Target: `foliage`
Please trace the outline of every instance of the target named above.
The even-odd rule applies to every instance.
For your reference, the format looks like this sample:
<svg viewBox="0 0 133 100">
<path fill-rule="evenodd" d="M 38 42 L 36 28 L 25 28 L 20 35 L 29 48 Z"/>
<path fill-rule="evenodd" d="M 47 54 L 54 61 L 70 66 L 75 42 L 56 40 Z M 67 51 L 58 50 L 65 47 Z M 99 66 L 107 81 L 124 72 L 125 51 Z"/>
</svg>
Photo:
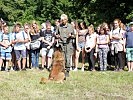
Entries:
<svg viewBox="0 0 133 100">
<path fill-rule="evenodd" d="M 110 22 L 114 20 L 114 18 L 119 18 L 123 21 L 121 22 L 127 23 L 132 20 L 133 16 L 133 11 L 132 0 L 89 0 L 0 0 L 0 17 L 1 17 L 5 20 L 13 23 L 17 21 L 21 22 L 22 23 L 29 22 L 32 20 L 37 20 L 41 23 L 47 20 L 49 20 L 53 22 L 56 19 L 61 17 L 59 16 L 63 13 L 67 14 L 69 16 L 69 20 L 73 20 L 71 19 L 78 20 L 83 20 L 87 22 L 89 24 L 95 24 L 97 25 L 102 22 Z"/>
</svg>

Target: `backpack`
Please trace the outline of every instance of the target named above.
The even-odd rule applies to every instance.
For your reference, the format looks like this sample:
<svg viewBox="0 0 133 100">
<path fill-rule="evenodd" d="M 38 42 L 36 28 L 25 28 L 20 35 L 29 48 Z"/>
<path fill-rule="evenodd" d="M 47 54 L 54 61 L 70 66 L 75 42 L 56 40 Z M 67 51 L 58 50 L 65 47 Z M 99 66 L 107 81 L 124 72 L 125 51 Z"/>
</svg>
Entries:
<svg viewBox="0 0 133 100">
<path fill-rule="evenodd" d="M 28 42 L 29 43 L 25 43 L 26 50 L 27 48 L 29 51 L 30 47 L 30 43 Z M 23 39 L 25 40 L 24 32 L 22 30 Z M 15 40 L 16 38 L 16 32 L 15 34 Z"/>
<path fill-rule="evenodd" d="M 30 47 L 30 42 L 29 42 L 25 43 L 26 50 L 27 48 L 29 51 Z M 22 30 L 22 34 L 25 41 L 25 39 L 24 32 Z"/>
<path fill-rule="evenodd" d="M 11 33 L 8 33 L 8 41 L 11 42 Z M 1 36 L 2 41 L 3 41 L 3 37 L 4 33 L 2 33 Z M 12 52 L 12 48 L 11 46 L 11 50 Z M 8 46 L 8 48 L 9 48 L 9 47 Z M 6 49 L 7 49 L 7 48 L 6 47 Z"/>
<path fill-rule="evenodd" d="M 8 41 L 11 42 L 11 37 L 10 39 L 11 35 L 10 32 L 9 34 L 8 32 Z M 3 40 L 3 32 L 1 36 L 2 42 Z"/>
</svg>

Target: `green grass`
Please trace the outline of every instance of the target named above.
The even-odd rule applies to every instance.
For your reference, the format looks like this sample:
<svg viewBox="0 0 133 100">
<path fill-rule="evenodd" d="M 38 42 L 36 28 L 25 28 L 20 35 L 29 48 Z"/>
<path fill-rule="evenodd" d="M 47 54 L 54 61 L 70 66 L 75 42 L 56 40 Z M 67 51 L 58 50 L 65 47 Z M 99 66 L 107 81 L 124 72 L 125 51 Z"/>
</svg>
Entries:
<svg viewBox="0 0 133 100">
<path fill-rule="evenodd" d="M 121 72 L 115 72 L 111 71 L 101 72 L 92 72 L 88 71 L 82 72 L 80 70 L 76 72 L 70 72 L 70 76 L 67 79 L 63 84 L 60 84 L 52 82 L 45 84 L 39 84 L 41 77 L 45 77 L 47 78 L 49 73 L 45 70 L 44 71 L 36 70 L 26 70 L 28 71 L 12 72 L 0 72 L 0 100 L 129 100 L 133 99 L 133 72 L 125 72 L 127 71 Z"/>
</svg>

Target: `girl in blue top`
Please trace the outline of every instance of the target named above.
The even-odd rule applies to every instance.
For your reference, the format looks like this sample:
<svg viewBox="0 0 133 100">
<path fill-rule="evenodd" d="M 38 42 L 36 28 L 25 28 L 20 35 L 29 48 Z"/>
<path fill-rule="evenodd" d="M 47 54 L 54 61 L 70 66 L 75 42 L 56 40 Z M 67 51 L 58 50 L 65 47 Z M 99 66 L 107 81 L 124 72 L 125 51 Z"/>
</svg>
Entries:
<svg viewBox="0 0 133 100">
<path fill-rule="evenodd" d="M 133 22 L 131 22 L 129 26 L 130 26 L 130 31 L 125 34 L 125 38 L 126 50 L 126 55 L 128 68 L 129 73 L 131 71 L 133 71 Z"/>
<path fill-rule="evenodd" d="M 6 60 L 6 64 L 5 69 L 7 72 L 10 68 L 9 69 L 8 64 L 11 59 L 11 55 L 12 47 L 11 46 L 12 42 L 12 38 L 10 33 L 8 33 L 8 26 L 6 25 L 4 26 L 3 27 L 3 32 L 4 33 L 0 34 L 0 45 L 1 51 L 0 49 L 1 54 L 0 59 L 0 68 L 2 66 L 3 62 L 3 60 Z"/>
</svg>

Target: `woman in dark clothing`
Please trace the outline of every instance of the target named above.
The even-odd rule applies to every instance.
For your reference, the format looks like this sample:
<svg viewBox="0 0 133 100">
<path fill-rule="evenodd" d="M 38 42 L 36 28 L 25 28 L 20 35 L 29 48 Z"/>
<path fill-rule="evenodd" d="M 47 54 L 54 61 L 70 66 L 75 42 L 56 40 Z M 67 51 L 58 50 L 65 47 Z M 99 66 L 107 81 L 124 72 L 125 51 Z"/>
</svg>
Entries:
<svg viewBox="0 0 133 100">
<path fill-rule="evenodd" d="M 31 26 L 30 36 L 31 38 L 31 42 L 36 40 L 40 40 L 41 39 L 40 36 L 40 32 L 39 27 L 35 21 L 34 20 Z M 32 68 L 38 68 L 39 66 L 39 58 L 40 48 L 34 50 L 30 48 L 31 54 Z"/>
</svg>

